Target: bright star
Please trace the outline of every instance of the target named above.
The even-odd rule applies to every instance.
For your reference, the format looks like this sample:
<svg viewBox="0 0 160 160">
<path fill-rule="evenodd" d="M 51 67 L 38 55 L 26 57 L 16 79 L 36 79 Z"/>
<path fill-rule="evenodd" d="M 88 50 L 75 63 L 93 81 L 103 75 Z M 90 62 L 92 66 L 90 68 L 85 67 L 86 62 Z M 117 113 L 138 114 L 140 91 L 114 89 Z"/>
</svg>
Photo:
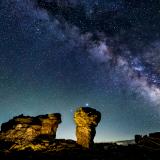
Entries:
<svg viewBox="0 0 160 160">
<path fill-rule="evenodd" d="M 87 103 L 84 105 L 87 107 L 90 105 Z"/>
</svg>

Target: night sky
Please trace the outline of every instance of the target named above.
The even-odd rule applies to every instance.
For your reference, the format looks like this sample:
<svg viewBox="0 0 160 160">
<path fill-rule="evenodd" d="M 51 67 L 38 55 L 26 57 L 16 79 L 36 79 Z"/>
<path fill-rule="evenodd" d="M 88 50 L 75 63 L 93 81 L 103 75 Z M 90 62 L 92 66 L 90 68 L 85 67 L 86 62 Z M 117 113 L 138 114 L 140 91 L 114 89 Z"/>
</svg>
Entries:
<svg viewBox="0 0 160 160">
<path fill-rule="evenodd" d="M 57 138 L 75 139 L 75 125 L 73 119 L 73 114 L 78 106 L 87 106 L 95 108 L 102 113 L 102 119 L 97 129 L 96 141 L 110 141 L 126 139 L 132 139 L 135 134 L 145 134 L 160 130 L 160 4 L 159 0 L 84 0 L 80 1 L 76 0 L 1 0 L 0 3 L 0 123 L 6 122 L 14 116 L 21 114 L 35 116 L 41 114 L 53 113 L 58 112 L 62 114 L 62 122 L 58 129 Z"/>
</svg>

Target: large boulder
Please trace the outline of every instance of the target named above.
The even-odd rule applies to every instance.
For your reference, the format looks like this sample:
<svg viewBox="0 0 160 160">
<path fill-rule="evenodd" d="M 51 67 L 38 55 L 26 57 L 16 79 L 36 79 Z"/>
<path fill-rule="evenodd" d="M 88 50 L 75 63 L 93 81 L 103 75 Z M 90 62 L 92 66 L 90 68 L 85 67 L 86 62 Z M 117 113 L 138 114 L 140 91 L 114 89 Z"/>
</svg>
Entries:
<svg viewBox="0 0 160 160">
<path fill-rule="evenodd" d="M 26 144 L 31 142 L 35 140 L 36 138 L 46 136 L 52 138 L 50 139 L 55 139 L 56 135 L 56 133 L 59 123 L 61 123 L 61 115 L 58 113 L 54 113 L 56 114 L 39 115 L 41 116 L 34 117 L 26 116 L 22 115 L 15 117 L 7 122 L 1 125 L 0 140 L 11 142 L 18 144 Z"/>
<path fill-rule="evenodd" d="M 74 117 L 74 118 L 76 125 L 76 131 L 77 143 L 82 146 L 89 149 L 93 147 L 94 141 L 93 142 L 96 133 L 96 129 L 95 129 L 99 122 L 100 122 L 101 118 L 101 113 L 98 111 L 92 108 L 88 107 L 81 107 L 75 112 Z"/>
</svg>

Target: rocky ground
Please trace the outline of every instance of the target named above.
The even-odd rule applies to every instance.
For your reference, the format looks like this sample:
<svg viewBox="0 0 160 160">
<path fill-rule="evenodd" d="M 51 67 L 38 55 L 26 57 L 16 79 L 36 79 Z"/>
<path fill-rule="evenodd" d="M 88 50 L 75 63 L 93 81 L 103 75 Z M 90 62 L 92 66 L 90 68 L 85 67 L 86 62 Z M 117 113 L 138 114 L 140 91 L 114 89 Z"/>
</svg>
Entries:
<svg viewBox="0 0 160 160">
<path fill-rule="evenodd" d="M 55 159 L 60 160 L 60 159 L 67 160 L 71 159 L 82 160 L 136 160 L 159 160 L 160 158 L 160 148 L 152 148 L 145 146 L 136 144 L 128 145 L 129 146 L 118 145 L 115 143 L 95 143 L 94 148 L 89 150 L 81 147 L 82 146 L 77 145 L 75 141 L 71 140 L 67 140 L 59 139 L 60 140 L 55 140 L 52 142 L 47 141 L 47 140 L 39 142 L 40 143 L 33 143 L 29 145 L 24 149 L 23 146 L 19 146 L 19 148 L 18 149 L 13 147 L 13 144 L 10 144 L 6 142 L 1 142 L 0 147 L 1 148 L 0 153 L 0 159 L 3 160 L 38 160 L 36 159 L 43 160 L 57 160 Z"/>
</svg>

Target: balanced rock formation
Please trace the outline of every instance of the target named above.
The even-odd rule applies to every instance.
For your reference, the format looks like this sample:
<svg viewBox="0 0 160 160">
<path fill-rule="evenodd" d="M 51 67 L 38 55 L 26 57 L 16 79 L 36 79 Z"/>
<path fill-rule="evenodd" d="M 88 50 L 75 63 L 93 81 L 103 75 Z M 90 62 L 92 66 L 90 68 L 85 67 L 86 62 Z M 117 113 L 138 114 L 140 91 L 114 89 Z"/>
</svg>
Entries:
<svg viewBox="0 0 160 160">
<path fill-rule="evenodd" d="M 54 113 L 56 114 L 39 115 L 41 116 L 33 117 L 20 115 L 20 116 L 15 117 L 7 122 L 2 124 L 1 129 L 0 136 L 0 140 L 2 141 L 12 142 L 18 144 L 25 144 L 29 143 L 33 141 L 37 138 L 41 136 L 44 137 L 46 136 L 52 139 L 55 139 L 56 135 L 56 133 L 59 123 L 61 123 L 61 115 L 58 113 Z"/>
<path fill-rule="evenodd" d="M 98 111 L 92 108 L 88 107 L 81 107 L 76 111 L 74 115 L 74 119 L 76 124 L 76 131 L 77 143 L 82 146 L 89 149 L 93 147 L 94 139 L 94 137 L 96 133 L 96 129 L 95 129 L 99 122 L 100 122 L 101 118 L 101 113 Z"/>
</svg>

